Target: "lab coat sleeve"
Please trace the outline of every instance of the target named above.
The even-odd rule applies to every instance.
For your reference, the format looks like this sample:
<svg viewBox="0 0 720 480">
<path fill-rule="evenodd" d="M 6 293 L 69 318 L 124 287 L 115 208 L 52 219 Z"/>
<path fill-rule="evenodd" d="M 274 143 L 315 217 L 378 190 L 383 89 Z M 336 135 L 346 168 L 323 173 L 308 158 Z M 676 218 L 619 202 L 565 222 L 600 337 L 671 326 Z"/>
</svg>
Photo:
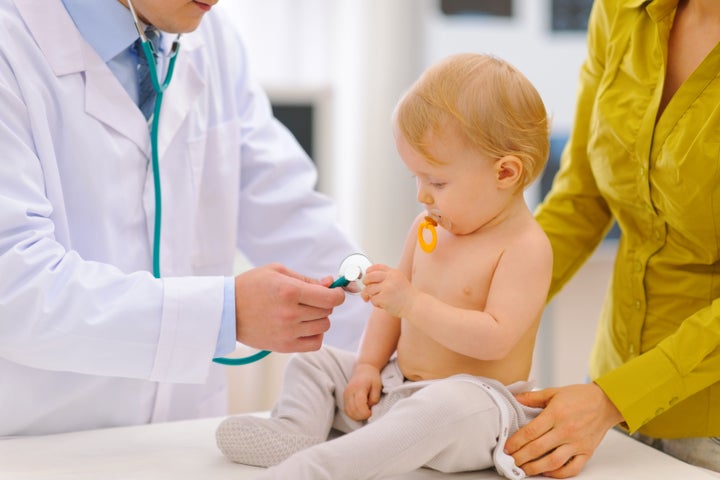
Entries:
<svg viewBox="0 0 720 480">
<path fill-rule="evenodd" d="M 261 265 L 273 262 L 280 262 L 305 275 L 315 278 L 337 275 L 337 269 L 344 257 L 361 250 L 350 240 L 337 221 L 337 213 L 331 199 L 315 190 L 317 174 L 314 164 L 288 130 L 274 118 L 268 98 L 245 67 L 237 79 L 236 87 L 241 123 L 242 143 L 240 157 L 243 162 L 238 223 L 238 248 L 245 254 L 252 264 Z M 369 307 L 356 296 L 347 295 L 344 305 L 336 308 L 331 318 L 332 326 L 326 337 L 327 342 L 338 347 L 353 350 L 357 347 L 365 322 L 369 315 Z"/>
<path fill-rule="evenodd" d="M 0 123 L 0 312 L 0 357 L 11 362 L 40 369 L 173 382 L 204 382 L 216 343 L 222 305 L 223 277 L 156 279 L 147 272 L 126 273 L 109 264 L 85 260 L 74 250 L 65 248 L 55 236 L 54 217 L 64 206 L 49 202 L 45 178 L 53 172 L 44 171 L 36 148 L 49 148 L 48 144 L 37 146 L 26 104 L 9 64 L 0 57 L 0 103 L 3 107 Z M 208 319 L 204 328 L 197 328 L 198 318 Z M 43 156 L 53 155 L 51 151 L 42 151 Z"/>
<path fill-rule="evenodd" d="M 589 257 L 602 240 L 612 224 L 612 215 L 596 184 L 587 154 L 589 137 L 591 133 L 594 102 L 604 67 L 604 53 L 608 40 L 601 32 L 607 32 L 607 14 L 604 10 L 604 2 L 594 2 L 588 35 L 589 54 L 581 69 L 574 124 L 567 144 L 562 154 L 560 168 L 555 178 L 550 192 L 537 209 L 536 218 L 550 239 L 554 256 L 553 275 L 549 296 L 554 296 L 577 271 Z"/>
</svg>

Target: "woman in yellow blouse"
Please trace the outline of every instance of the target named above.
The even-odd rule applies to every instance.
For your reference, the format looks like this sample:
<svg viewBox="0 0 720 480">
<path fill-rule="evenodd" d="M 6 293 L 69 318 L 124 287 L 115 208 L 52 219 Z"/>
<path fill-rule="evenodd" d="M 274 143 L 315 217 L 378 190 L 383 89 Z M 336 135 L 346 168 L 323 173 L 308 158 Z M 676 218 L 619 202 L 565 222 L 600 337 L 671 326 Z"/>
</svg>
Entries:
<svg viewBox="0 0 720 480">
<path fill-rule="evenodd" d="M 612 280 L 602 313 L 589 368 L 593 383 L 548 389 L 518 397 L 526 405 L 546 407 L 543 413 L 507 441 L 506 449 L 527 473 L 562 478 L 578 474 L 608 430 L 617 424 L 679 458 L 720 472 L 720 234 L 720 2 L 713 0 L 597 0 L 594 4 L 588 32 L 589 54 L 581 71 L 576 121 L 551 192 L 536 214 L 552 243 L 555 263 L 551 295 L 561 289 L 602 240 L 614 219 L 622 230 Z"/>
</svg>

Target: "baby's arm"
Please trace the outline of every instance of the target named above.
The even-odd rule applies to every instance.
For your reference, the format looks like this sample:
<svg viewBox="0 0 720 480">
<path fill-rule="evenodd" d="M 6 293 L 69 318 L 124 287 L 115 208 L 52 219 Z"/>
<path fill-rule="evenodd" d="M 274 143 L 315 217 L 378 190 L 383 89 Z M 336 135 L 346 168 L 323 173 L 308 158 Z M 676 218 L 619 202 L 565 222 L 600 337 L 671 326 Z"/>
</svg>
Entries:
<svg viewBox="0 0 720 480">
<path fill-rule="evenodd" d="M 360 421 L 369 418 L 371 413 L 370 408 L 378 402 L 382 389 L 380 373 L 395 350 L 400 330 L 399 319 L 393 317 L 381 309 L 374 308 L 365 330 L 352 376 L 347 385 L 343 394 L 345 412 L 350 418 Z"/>
<path fill-rule="evenodd" d="M 370 299 L 375 306 L 385 309 L 392 315 L 405 319 L 447 348 L 462 354 L 482 360 L 497 360 L 505 357 L 540 316 L 546 301 L 552 270 L 552 254 L 549 242 L 543 232 L 538 227 L 506 247 L 493 274 L 484 311 L 455 307 L 413 287 L 407 277 L 401 272 L 379 264 L 370 267 L 364 280 L 366 288 L 363 292 L 364 297 Z"/>
<path fill-rule="evenodd" d="M 374 308 L 365 330 L 352 376 L 344 393 L 345 413 L 354 420 L 363 420 L 370 417 L 370 408 L 379 401 L 382 388 L 380 373 L 385 366 L 396 349 L 400 333 L 400 318 L 395 316 L 381 308 Z M 399 267 L 403 272 L 410 272 L 414 245 L 414 241 L 406 240 Z M 368 300 L 363 290 L 363 299 Z"/>
</svg>

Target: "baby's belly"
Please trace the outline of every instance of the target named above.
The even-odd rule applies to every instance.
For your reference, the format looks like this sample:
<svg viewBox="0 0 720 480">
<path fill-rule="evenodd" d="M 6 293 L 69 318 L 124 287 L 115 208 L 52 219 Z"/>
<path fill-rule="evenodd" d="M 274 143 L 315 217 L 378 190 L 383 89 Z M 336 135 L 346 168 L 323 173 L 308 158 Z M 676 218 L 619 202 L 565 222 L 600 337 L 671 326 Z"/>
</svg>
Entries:
<svg viewBox="0 0 720 480">
<path fill-rule="evenodd" d="M 506 385 L 528 378 L 532 357 L 524 358 L 516 352 L 498 360 L 481 360 L 468 356 L 459 354 L 444 347 L 428 337 L 409 339 L 404 333 L 399 340 L 397 349 L 398 355 L 398 364 L 405 378 L 412 381 L 416 381 L 443 378 L 462 373 L 496 379 Z"/>
</svg>

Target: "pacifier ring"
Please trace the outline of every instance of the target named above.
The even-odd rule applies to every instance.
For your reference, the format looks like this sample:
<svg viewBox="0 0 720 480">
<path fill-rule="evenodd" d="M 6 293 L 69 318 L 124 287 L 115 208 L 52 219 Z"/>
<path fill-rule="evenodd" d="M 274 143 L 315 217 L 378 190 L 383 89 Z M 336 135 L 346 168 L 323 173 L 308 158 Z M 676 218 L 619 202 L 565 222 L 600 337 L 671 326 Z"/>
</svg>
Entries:
<svg viewBox="0 0 720 480">
<path fill-rule="evenodd" d="M 431 253 L 435 248 L 437 244 L 437 233 L 436 229 L 437 223 L 433 218 L 426 216 L 424 220 L 419 224 L 418 231 L 418 242 L 422 250 L 427 253 Z M 426 230 L 429 231 L 431 238 L 429 244 L 425 239 L 425 234 L 424 236 Z"/>
</svg>

